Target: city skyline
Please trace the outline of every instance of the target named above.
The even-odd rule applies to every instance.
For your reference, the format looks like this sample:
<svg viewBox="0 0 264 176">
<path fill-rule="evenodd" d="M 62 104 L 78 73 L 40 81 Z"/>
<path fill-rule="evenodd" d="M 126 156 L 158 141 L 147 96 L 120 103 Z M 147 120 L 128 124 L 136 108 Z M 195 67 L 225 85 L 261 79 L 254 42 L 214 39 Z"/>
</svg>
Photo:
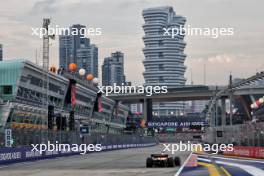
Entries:
<svg viewBox="0 0 264 176">
<path fill-rule="evenodd" d="M 59 36 L 59 67 L 61 68 L 68 69 L 68 65 L 71 63 L 76 63 L 79 70 L 80 69 L 82 68 L 85 69 L 86 74 L 92 74 L 95 76 L 93 77 L 98 77 L 98 47 L 91 42 L 90 38 L 85 37 L 85 35 L 78 33 L 78 35 L 70 35 L 66 34 L 62 35 Z M 81 31 L 81 30 L 86 28 L 86 26 L 79 24 L 75 24 L 68 28 L 71 32 L 75 30 Z"/>
<path fill-rule="evenodd" d="M 264 176 L 264 40 L 263 1 L 256 0 L 95 0 L 10 0 L 1 2 L 0 12 L 0 176 L 21 175 L 41 176 L 46 175 L 65 176 L 70 175 L 93 176 L 97 175 L 152 176 L 224 176 Z"/>
<path fill-rule="evenodd" d="M 211 1 L 205 0 L 200 2 L 188 1 L 179 1 L 175 2 L 170 0 L 160 1 L 139 0 L 122 2 L 118 0 L 111 2 L 96 0 L 87 2 L 81 1 L 58 1 L 52 0 L 35 2 L 28 0 L 21 4 L 21 9 L 14 11 L 10 10 L 12 5 L 19 2 L 14 0 L 2 4 L 0 8 L 2 13 L 0 22 L 2 26 L 0 30 L 0 41 L 4 46 L 4 58 L 24 58 L 35 62 L 35 50 L 42 48 L 42 40 L 35 36 L 31 36 L 31 31 L 30 27 L 40 27 L 42 22 L 42 18 L 47 16 L 52 17 L 52 22 L 61 26 L 67 26 L 78 23 L 86 25 L 88 27 L 102 27 L 103 36 L 90 36 L 91 40 L 99 47 L 99 65 L 102 65 L 103 58 L 116 50 L 120 50 L 126 54 L 125 71 L 127 78 L 137 85 L 143 84 L 144 80 L 142 74 L 144 70 L 142 62 L 144 58 L 142 50 L 143 46 L 142 38 L 143 32 L 142 27 L 143 21 L 141 14 L 144 8 L 167 5 L 173 6 L 177 14 L 186 16 L 187 20 L 187 24 L 197 27 L 213 27 L 217 26 L 230 27 L 234 27 L 235 31 L 234 36 L 215 39 L 203 37 L 190 36 L 186 36 L 187 47 L 185 52 L 187 56 L 185 64 L 188 68 L 185 75 L 188 85 L 191 81 L 191 72 L 192 72 L 194 84 L 202 84 L 204 81 L 203 75 L 204 65 L 206 65 L 206 71 L 207 75 L 206 80 L 206 84 L 227 84 L 228 80 L 228 76 L 231 70 L 235 77 L 246 77 L 264 69 L 262 62 L 263 55 L 261 46 L 263 46 L 262 34 L 263 23 L 261 19 L 263 12 L 260 7 L 262 7 L 262 2 L 256 1 L 232 1 L 226 0 L 220 3 L 218 0 Z M 58 37 L 55 42 L 51 45 L 51 64 L 58 64 Z M 207 7 L 207 12 L 201 11 L 202 7 Z M 247 8 L 250 5 L 254 6 L 254 8 Z M 68 13 L 73 10 L 75 14 Z M 100 15 L 100 11 L 105 12 Z M 138 70 L 135 75 L 134 70 Z M 247 13 L 243 13 L 247 9 Z"/>
</svg>

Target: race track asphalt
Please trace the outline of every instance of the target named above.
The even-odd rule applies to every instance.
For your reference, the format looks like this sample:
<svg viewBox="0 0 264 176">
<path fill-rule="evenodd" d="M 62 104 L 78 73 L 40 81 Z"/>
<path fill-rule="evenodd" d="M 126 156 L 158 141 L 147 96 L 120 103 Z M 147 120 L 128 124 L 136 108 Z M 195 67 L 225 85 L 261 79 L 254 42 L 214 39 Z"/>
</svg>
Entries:
<svg viewBox="0 0 264 176">
<path fill-rule="evenodd" d="M 61 157 L 54 159 L 49 159 L 30 162 L 20 163 L 9 165 L 4 166 L 0 166 L 0 175 L 3 176 L 58 176 L 127 176 L 174 176 L 177 171 L 180 167 L 168 168 L 146 168 L 146 158 L 152 153 L 160 153 L 163 147 L 164 146 L 160 145 L 159 146 L 143 148 L 136 148 L 119 150 L 103 152 L 92 153 L 84 155 L 78 155 L 65 157 Z M 178 152 L 173 156 L 180 156 L 182 163 L 185 161 L 189 154 L 189 152 Z"/>
</svg>

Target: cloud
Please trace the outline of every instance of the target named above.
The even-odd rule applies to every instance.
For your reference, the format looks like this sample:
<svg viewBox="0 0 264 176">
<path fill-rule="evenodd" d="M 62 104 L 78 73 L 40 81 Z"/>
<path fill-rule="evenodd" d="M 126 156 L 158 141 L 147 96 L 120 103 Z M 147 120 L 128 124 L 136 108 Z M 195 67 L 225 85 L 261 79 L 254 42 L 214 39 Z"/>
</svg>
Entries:
<svg viewBox="0 0 264 176">
<path fill-rule="evenodd" d="M 37 1 L 33 6 L 31 10 L 31 13 L 54 13 L 61 9 L 66 8 L 64 7 L 78 6 L 80 7 L 84 5 L 88 5 L 97 3 L 101 3 L 103 1 L 101 0 L 65 0 L 39 0 L 41 1 Z"/>
<path fill-rule="evenodd" d="M 264 64 L 262 56 L 256 56 L 245 54 L 240 54 L 227 53 L 223 54 L 213 55 L 209 57 L 201 57 L 189 59 L 186 60 L 187 72 L 186 70 L 187 83 L 190 84 L 191 76 L 195 84 L 204 84 L 204 70 L 206 73 L 206 84 L 213 85 L 227 85 L 229 75 L 231 72 L 234 78 L 247 78 L 253 75 L 257 72 L 264 70 Z"/>
<path fill-rule="evenodd" d="M 227 64 L 231 63 L 235 58 L 236 60 L 235 56 L 231 55 L 227 55 L 226 54 L 222 55 L 218 55 L 211 57 L 207 58 L 207 61 L 213 63 L 223 63 Z"/>
<path fill-rule="evenodd" d="M 38 1 L 33 5 L 31 13 L 33 14 L 36 13 L 52 13 L 56 12 L 56 11 L 58 7 L 56 1 L 57 0 L 40 0 L 42 1 Z"/>
<path fill-rule="evenodd" d="M 113 51 L 120 50 L 125 53 L 125 63 L 127 78 L 137 84 L 144 82 L 142 75 L 144 68 L 142 62 L 144 58 L 142 51 L 144 45 L 142 39 L 144 33 L 142 27 L 143 22 L 142 11 L 145 8 L 168 5 L 173 6 L 176 13 L 186 17 L 188 24 L 196 26 L 234 26 L 237 30 L 236 35 L 232 37 L 216 39 L 193 37 L 186 36 L 187 47 L 184 52 L 188 55 L 185 63 L 187 67 L 187 72 L 192 69 L 195 82 L 202 82 L 203 76 L 203 66 L 206 64 L 208 76 L 207 83 L 226 83 L 227 74 L 232 70 L 232 72 L 245 77 L 260 69 L 264 68 L 263 61 L 263 26 L 262 19 L 264 12 L 262 9 L 264 2 L 257 0 L 247 0 L 243 1 L 237 0 L 204 0 L 202 1 L 188 0 L 97 0 L 22 0 L 9 0 L 2 3 L 0 7 L 0 41 L 4 46 L 4 50 L 5 58 L 27 58 L 33 61 L 35 60 L 35 48 L 42 48 L 42 40 L 36 37 L 32 37 L 30 27 L 41 27 L 43 17 L 52 17 L 52 23 L 65 27 L 78 23 L 86 25 L 88 27 L 101 27 L 104 35 L 96 37 L 91 37 L 91 42 L 95 44 L 99 47 L 99 69 L 104 57 L 109 56 Z M 50 49 L 50 56 L 52 63 L 58 63 L 58 40 L 56 40 Z"/>
</svg>

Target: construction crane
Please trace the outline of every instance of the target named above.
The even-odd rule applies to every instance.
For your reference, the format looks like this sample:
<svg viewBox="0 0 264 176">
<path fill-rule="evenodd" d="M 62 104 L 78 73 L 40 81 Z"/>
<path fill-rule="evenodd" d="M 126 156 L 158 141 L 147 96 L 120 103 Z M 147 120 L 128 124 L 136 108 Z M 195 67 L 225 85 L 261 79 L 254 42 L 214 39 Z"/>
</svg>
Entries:
<svg viewBox="0 0 264 176">
<path fill-rule="evenodd" d="M 45 34 L 41 37 L 43 37 L 43 63 L 43 77 L 42 82 L 43 94 L 42 98 L 43 98 L 42 102 L 42 106 L 44 111 L 44 117 L 47 118 L 48 116 L 49 97 L 49 39 L 55 39 L 55 35 L 50 35 L 48 31 L 49 31 L 50 19 L 51 18 L 44 18 L 42 28 L 46 30 Z M 42 128 L 41 131 L 41 140 L 43 143 L 43 137 Z M 43 121 L 41 121 L 42 123 L 43 126 Z"/>
<path fill-rule="evenodd" d="M 49 39 L 52 38 L 50 39 L 55 39 L 55 35 L 53 34 L 51 35 L 47 32 L 49 31 L 50 19 L 48 18 L 44 18 L 43 21 L 43 26 L 42 26 L 45 30 L 46 31 L 44 35 L 42 36 L 43 38 L 43 69 L 46 71 L 48 71 L 49 67 Z"/>
</svg>

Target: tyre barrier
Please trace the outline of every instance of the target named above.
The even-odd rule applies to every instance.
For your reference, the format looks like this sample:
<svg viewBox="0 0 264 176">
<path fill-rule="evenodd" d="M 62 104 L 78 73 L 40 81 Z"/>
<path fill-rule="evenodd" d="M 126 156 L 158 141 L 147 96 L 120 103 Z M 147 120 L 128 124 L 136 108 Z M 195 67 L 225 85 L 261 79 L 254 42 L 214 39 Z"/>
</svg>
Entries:
<svg viewBox="0 0 264 176">
<path fill-rule="evenodd" d="M 4 147 L 6 148 L 0 148 L 0 165 L 4 165 L 9 164 L 21 162 L 33 161 L 37 160 L 48 159 L 59 157 L 67 156 L 76 155 L 80 154 L 80 152 L 62 151 L 51 151 L 53 152 L 46 151 L 41 154 L 37 151 L 32 151 L 32 147 L 22 147 L 10 148 Z M 126 144 L 106 145 L 102 146 L 102 151 L 99 152 L 115 150 L 132 148 L 136 148 L 149 147 L 157 145 L 157 143 L 146 143 L 142 144 Z M 85 154 L 92 153 L 94 152 L 88 152 Z"/>
</svg>

